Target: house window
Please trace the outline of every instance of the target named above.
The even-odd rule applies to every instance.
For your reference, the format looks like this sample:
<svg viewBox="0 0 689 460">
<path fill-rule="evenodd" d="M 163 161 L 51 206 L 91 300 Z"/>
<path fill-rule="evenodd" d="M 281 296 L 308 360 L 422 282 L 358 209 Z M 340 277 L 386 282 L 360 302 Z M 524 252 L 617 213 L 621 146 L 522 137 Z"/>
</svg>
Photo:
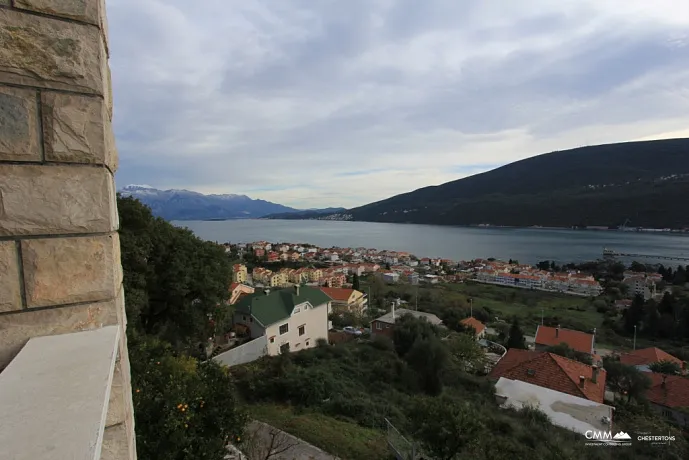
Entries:
<svg viewBox="0 0 689 460">
<path fill-rule="evenodd" d="M 289 353 L 290 349 L 290 345 L 288 341 L 287 343 L 285 343 L 280 346 L 280 353 L 283 354 L 285 353 Z"/>
<path fill-rule="evenodd" d="M 251 322 L 253 322 L 253 317 L 250 317 L 249 320 Z"/>
<path fill-rule="evenodd" d="M 298 330 L 299 336 L 301 336 L 305 334 L 305 325 L 301 325 L 303 326 L 299 326 Z"/>
<path fill-rule="evenodd" d="M 308 339 L 305 343 L 305 347 L 306 345 L 308 348 L 309 344 L 309 340 Z"/>
<path fill-rule="evenodd" d="M 300 308 L 294 308 L 293 313 L 294 314 L 298 313 L 300 312 Z"/>
<path fill-rule="evenodd" d="M 275 339 L 274 335 L 273 337 L 270 337 L 269 341 L 270 343 L 274 343 Z"/>
<path fill-rule="evenodd" d="M 289 330 L 288 324 L 284 324 L 279 327 L 279 331 L 280 335 L 286 334 Z"/>
<path fill-rule="evenodd" d="M 673 418 L 673 414 L 671 410 L 663 409 L 662 412 L 663 416 L 667 418 Z"/>
<path fill-rule="evenodd" d="M 242 316 L 243 321 L 246 321 L 247 320 L 246 316 Z"/>
<path fill-rule="evenodd" d="M 376 322 L 376 329 L 378 330 L 382 330 L 382 324 L 380 322 Z"/>
</svg>

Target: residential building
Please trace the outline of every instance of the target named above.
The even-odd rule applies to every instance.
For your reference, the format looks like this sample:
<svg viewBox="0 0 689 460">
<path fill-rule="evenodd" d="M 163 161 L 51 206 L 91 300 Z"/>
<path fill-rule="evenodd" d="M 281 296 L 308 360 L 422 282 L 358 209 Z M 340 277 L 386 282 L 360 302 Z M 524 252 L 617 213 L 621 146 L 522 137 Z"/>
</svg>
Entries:
<svg viewBox="0 0 689 460">
<path fill-rule="evenodd" d="M 672 355 L 658 348 L 652 347 L 650 348 L 639 349 L 632 352 L 620 355 L 620 361 L 622 364 L 634 366 L 641 371 L 650 371 L 649 366 L 654 363 L 662 361 L 667 361 L 676 363 L 682 371 L 686 371 L 686 363 Z"/>
<path fill-rule="evenodd" d="M 589 430 L 598 431 L 611 431 L 614 408 L 608 405 L 603 404 L 584 398 L 519 380 L 500 377 L 495 386 L 495 396 L 502 408 L 512 408 L 518 410 L 527 407 L 535 407 L 547 415 L 551 423 L 583 435 Z"/>
<path fill-rule="evenodd" d="M 326 294 L 331 299 L 333 312 L 341 312 L 345 311 L 361 315 L 367 310 L 368 304 L 368 299 L 362 292 L 353 289 L 339 288 L 331 288 L 323 287 L 319 289 Z"/>
<path fill-rule="evenodd" d="M 261 267 L 255 267 L 252 272 L 252 278 L 255 283 L 270 283 L 270 276 L 272 275 L 272 271 Z"/>
<path fill-rule="evenodd" d="M 474 329 L 477 340 L 481 339 L 485 336 L 485 332 L 486 326 L 480 321 L 472 317 L 468 317 L 461 321 L 460 323 L 467 327 L 470 327 Z"/>
<path fill-rule="evenodd" d="M 439 277 L 436 275 L 432 275 L 428 274 L 423 277 L 424 282 L 432 284 L 437 284 L 439 281 Z"/>
<path fill-rule="evenodd" d="M 539 325 L 536 332 L 535 339 L 535 344 L 536 350 L 544 350 L 548 347 L 557 345 L 564 343 L 574 350 L 592 355 L 595 355 L 595 335 L 586 333 L 581 331 L 566 329 L 559 327 L 552 327 Z"/>
<path fill-rule="evenodd" d="M 332 288 L 341 288 L 346 281 L 346 275 L 339 273 L 335 274 L 332 274 L 322 279 L 322 285 Z"/>
<path fill-rule="evenodd" d="M 383 281 L 387 283 L 397 283 L 399 280 L 399 274 L 395 272 L 384 272 L 383 275 Z"/>
<path fill-rule="evenodd" d="M 255 248 L 254 251 L 254 255 L 257 257 L 261 257 L 265 256 L 265 249 L 259 248 Z"/>
<path fill-rule="evenodd" d="M 282 272 L 277 272 L 279 273 L 271 273 L 269 277 L 269 283 L 270 287 L 280 287 L 285 286 L 288 282 L 286 273 Z"/>
<path fill-rule="evenodd" d="M 496 380 L 503 377 L 528 383 L 599 403 L 604 403 L 606 374 L 605 370 L 596 366 L 592 366 L 551 353 L 511 348 L 489 373 L 489 378 Z"/>
<path fill-rule="evenodd" d="M 230 289 L 230 297 L 229 302 L 228 300 L 229 305 L 233 305 L 242 297 L 254 293 L 254 288 L 240 283 L 235 282 L 231 284 Z"/>
<path fill-rule="evenodd" d="M 301 257 L 300 253 L 298 252 L 293 252 L 289 254 L 290 260 L 290 261 L 295 262 L 299 261 Z"/>
<path fill-rule="evenodd" d="M 233 267 L 233 281 L 237 283 L 243 283 L 247 281 L 247 277 L 248 275 L 246 266 L 242 264 L 235 264 Z"/>
<path fill-rule="evenodd" d="M 442 321 L 434 314 L 414 310 L 402 309 L 396 310 L 394 306 L 390 312 L 376 319 L 371 322 L 371 333 L 372 337 L 379 335 L 386 336 L 392 339 L 394 331 L 395 323 L 401 316 L 410 315 L 415 317 L 424 319 L 435 325 L 441 325 Z"/>
<path fill-rule="evenodd" d="M 280 259 L 280 254 L 277 252 L 272 251 L 267 253 L 267 262 L 271 263 L 278 262 Z"/>
<path fill-rule="evenodd" d="M 412 272 L 407 275 L 407 280 L 410 284 L 414 285 L 418 285 L 419 283 L 419 277 L 418 273 L 414 272 Z"/>
<path fill-rule="evenodd" d="M 652 383 L 651 387 L 646 392 L 645 397 L 655 411 L 663 416 L 671 422 L 683 428 L 689 428 L 689 378 L 678 376 L 659 374 L 649 372 L 645 374 L 651 379 Z"/>
<path fill-rule="evenodd" d="M 236 304 L 234 318 L 235 324 L 240 324 L 248 328 L 251 338 L 267 337 L 267 354 L 275 355 L 288 351 L 298 351 L 303 349 L 315 347 L 317 339 L 323 339 L 327 341 L 329 326 L 328 316 L 331 302 L 330 298 L 320 290 L 306 286 L 297 286 L 290 288 L 258 292 L 242 299 Z"/>
<path fill-rule="evenodd" d="M 279 246 L 278 249 L 281 252 L 288 252 L 290 248 L 289 245 L 283 244 Z"/>
<path fill-rule="evenodd" d="M 621 300 L 616 300 L 614 306 L 615 304 L 616 309 L 621 312 L 629 308 L 632 304 L 632 300 L 630 299 L 619 299 Z"/>
<path fill-rule="evenodd" d="M 323 271 L 320 269 L 313 269 L 309 271 L 309 281 L 314 282 L 320 282 L 323 277 Z"/>
<path fill-rule="evenodd" d="M 645 300 L 649 300 L 657 295 L 656 288 L 655 278 L 650 278 L 643 274 L 635 274 L 627 276 L 623 279 L 622 283 L 627 286 L 628 290 L 627 294 L 632 297 L 638 295 L 643 296 Z"/>
</svg>

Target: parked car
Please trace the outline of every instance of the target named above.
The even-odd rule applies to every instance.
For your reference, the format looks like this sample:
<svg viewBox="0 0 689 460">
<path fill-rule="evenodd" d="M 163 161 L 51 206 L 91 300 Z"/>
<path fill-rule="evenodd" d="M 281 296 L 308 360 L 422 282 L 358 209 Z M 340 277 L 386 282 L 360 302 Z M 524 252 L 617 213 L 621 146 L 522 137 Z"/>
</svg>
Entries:
<svg viewBox="0 0 689 460">
<path fill-rule="evenodd" d="M 344 332 L 350 334 L 357 335 L 357 336 L 362 334 L 362 332 L 358 329 L 355 328 L 351 326 L 347 326 L 343 328 L 343 330 Z"/>
</svg>

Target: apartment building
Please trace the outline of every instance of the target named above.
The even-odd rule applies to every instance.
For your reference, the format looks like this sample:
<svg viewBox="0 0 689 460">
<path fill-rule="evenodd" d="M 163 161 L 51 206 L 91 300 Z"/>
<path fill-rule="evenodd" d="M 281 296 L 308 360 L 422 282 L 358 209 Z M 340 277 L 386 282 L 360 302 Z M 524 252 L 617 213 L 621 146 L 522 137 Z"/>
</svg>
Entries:
<svg viewBox="0 0 689 460">
<path fill-rule="evenodd" d="M 248 274 L 246 265 L 241 264 L 234 264 L 233 267 L 233 282 L 239 283 L 243 283 L 247 281 Z"/>
</svg>

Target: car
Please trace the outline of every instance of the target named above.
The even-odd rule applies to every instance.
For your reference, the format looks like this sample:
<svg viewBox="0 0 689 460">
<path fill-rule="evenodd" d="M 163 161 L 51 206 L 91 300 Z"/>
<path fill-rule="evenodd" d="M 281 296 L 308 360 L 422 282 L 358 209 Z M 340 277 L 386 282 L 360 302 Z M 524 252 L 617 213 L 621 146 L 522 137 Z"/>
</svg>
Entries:
<svg viewBox="0 0 689 460">
<path fill-rule="evenodd" d="M 343 328 L 343 330 L 344 332 L 350 334 L 357 335 L 357 336 L 362 334 L 362 332 L 358 329 L 355 328 L 351 326 L 347 326 Z"/>
</svg>

